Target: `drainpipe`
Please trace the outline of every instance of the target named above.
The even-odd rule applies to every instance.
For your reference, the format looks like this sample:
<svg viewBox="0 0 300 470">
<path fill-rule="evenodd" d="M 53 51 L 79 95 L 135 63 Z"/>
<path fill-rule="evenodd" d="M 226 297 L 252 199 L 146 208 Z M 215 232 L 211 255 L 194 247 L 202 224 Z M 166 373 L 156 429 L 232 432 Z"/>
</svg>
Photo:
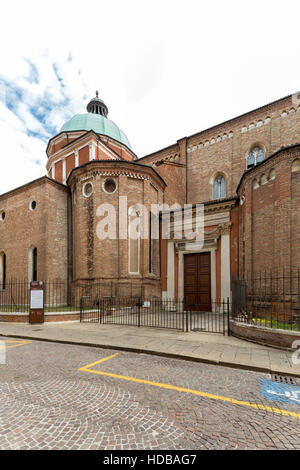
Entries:
<svg viewBox="0 0 300 470">
<path fill-rule="evenodd" d="M 68 245 L 67 246 L 67 279 L 68 305 L 70 305 L 71 299 L 71 287 L 73 276 L 73 244 L 72 221 L 72 192 L 70 191 L 67 196 L 67 241 Z"/>
</svg>

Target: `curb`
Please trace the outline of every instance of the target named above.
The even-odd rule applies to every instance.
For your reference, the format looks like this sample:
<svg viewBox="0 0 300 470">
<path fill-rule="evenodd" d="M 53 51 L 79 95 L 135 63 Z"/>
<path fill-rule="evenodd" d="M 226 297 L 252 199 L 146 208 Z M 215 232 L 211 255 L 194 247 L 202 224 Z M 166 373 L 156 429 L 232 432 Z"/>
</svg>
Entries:
<svg viewBox="0 0 300 470">
<path fill-rule="evenodd" d="M 211 359 L 190 356 L 181 354 L 177 354 L 144 349 L 143 349 L 101 344 L 97 343 L 81 342 L 69 340 L 63 340 L 44 338 L 39 338 L 31 336 L 21 335 L 9 335 L 0 333 L 0 337 L 6 337 L 20 339 L 25 339 L 35 341 L 47 342 L 52 343 L 91 347 L 102 349 L 114 350 L 126 352 L 130 352 L 140 354 L 156 355 L 157 356 L 188 361 L 192 362 L 209 364 L 214 365 L 231 368 L 270 374 L 275 374 L 300 378 L 300 373 L 294 373 L 284 372 L 263 367 L 255 366 L 244 364 L 240 364 L 223 361 L 219 361 Z"/>
</svg>

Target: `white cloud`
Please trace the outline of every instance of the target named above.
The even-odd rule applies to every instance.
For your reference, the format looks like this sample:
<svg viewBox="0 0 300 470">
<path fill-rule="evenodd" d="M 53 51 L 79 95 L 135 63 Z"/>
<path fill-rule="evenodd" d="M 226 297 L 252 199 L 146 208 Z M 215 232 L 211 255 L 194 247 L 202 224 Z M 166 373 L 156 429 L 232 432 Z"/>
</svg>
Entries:
<svg viewBox="0 0 300 470">
<path fill-rule="evenodd" d="M 19 186 L 27 182 L 35 179 L 41 176 L 45 173 L 42 169 L 46 163 L 46 159 L 44 153 L 44 143 L 34 137 L 30 137 L 24 132 L 14 129 L 1 121 L 0 124 L 0 136 L 5 135 L 4 145 L 1 148 L 1 161 L 0 184 L 0 194 Z"/>
<path fill-rule="evenodd" d="M 43 126 L 40 121 L 35 118 L 32 113 L 28 110 L 28 106 L 24 103 L 18 103 L 16 109 L 17 116 L 19 116 L 25 124 L 25 128 L 30 132 L 32 132 L 37 133 L 42 136 L 47 135 Z"/>
<path fill-rule="evenodd" d="M 10 59 L 11 69 L 0 71 L 1 94 L 0 99 L 0 133 L 1 137 L 0 180 L 0 194 L 45 174 L 46 157 L 45 153 L 47 141 L 59 130 L 63 123 L 75 113 L 82 104 L 85 88 L 79 69 L 73 61 L 68 59 L 68 54 L 61 62 L 47 52 L 39 56 L 18 58 L 14 61 Z"/>
<path fill-rule="evenodd" d="M 17 132 L 25 132 L 26 130 L 25 124 L 11 111 L 5 105 L 5 104 L 0 102 L 0 121 L 3 125 L 5 124 L 7 128 L 13 130 Z"/>
</svg>

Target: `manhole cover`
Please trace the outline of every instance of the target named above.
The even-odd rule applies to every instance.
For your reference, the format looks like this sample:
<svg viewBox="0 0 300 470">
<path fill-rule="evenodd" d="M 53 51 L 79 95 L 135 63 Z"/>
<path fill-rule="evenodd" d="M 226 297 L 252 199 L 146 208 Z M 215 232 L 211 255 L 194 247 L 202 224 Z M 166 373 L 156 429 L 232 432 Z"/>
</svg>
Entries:
<svg viewBox="0 0 300 470">
<path fill-rule="evenodd" d="M 277 375 L 278 374 L 272 374 L 272 381 L 279 383 L 281 383 L 291 385 L 297 385 L 295 380 L 293 377 Z"/>
</svg>

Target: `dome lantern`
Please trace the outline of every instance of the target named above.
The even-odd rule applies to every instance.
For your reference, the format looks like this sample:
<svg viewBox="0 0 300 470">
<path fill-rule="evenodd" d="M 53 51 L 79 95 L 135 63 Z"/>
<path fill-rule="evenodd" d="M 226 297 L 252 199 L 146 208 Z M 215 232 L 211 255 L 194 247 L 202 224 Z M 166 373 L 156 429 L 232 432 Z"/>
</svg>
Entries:
<svg viewBox="0 0 300 470">
<path fill-rule="evenodd" d="M 70 120 L 65 123 L 60 130 L 60 132 L 87 131 L 93 131 L 98 134 L 107 136 L 125 145 L 130 149 L 132 149 L 130 143 L 125 133 L 111 120 L 107 118 L 108 110 L 107 105 L 98 97 L 98 91 L 96 91 L 96 97 L 89 102 L 87 106 L 87 113 L 74 115 Z"/>
<path fill-rule="evenodd" d="M 99 97 L 98 91 L 96 91 L 96 97 L 94 98 L 88 103 L 87 108 L 88 113 L 91 113 L 101 115 L 105 117 L 107 117 L 108 113 L 108 109 L 106 105 Z"/>
</svg>

